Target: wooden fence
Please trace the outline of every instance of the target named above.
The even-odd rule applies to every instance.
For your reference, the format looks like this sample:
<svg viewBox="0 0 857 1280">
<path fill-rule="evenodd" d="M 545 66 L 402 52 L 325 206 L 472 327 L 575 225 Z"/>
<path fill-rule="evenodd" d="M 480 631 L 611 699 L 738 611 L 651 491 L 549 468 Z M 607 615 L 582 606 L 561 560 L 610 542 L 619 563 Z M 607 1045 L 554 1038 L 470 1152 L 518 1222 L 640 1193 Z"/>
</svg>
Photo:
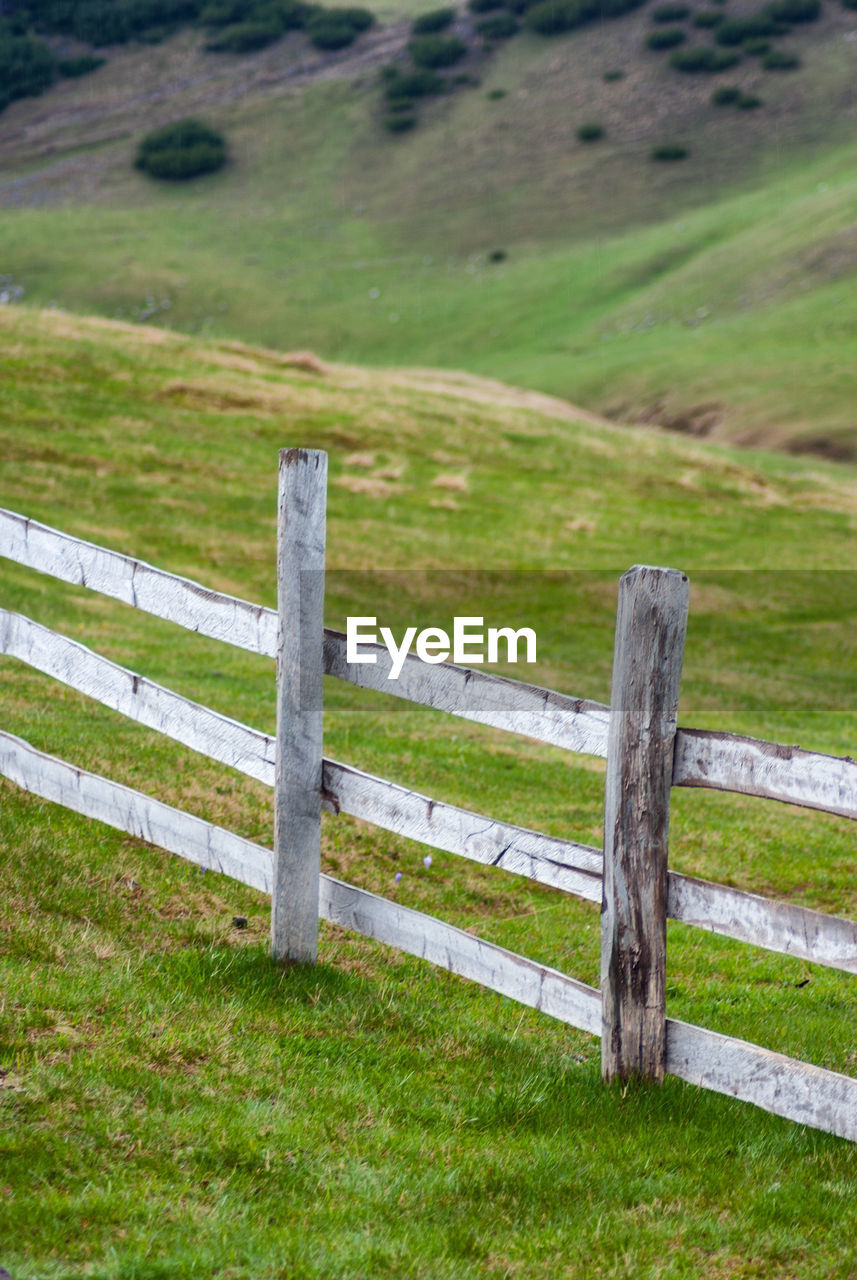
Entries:
<svg viewBox="0 0 857 1280">
<path fill-rule="evenodd" d="M 378 644 L 375 664 L 348 662 L 344 635 L 323 628 L 326 455 L 314 451 L 286 450 L 280 456 L 277 613 L 223 594 L 9 512 L 0 510 L 0 554 L 30 568 L 102 593 L 185 628 L 277 660 L 277 735 L 273 738 L 178 695 L 19 614 L 0 609 L 0 653 L 16 658 L 132 719 L 274 788 L 274 852 L 159 801 L 38 751 L 20 738 L 0 731 L 0 772 L 22 788 L 272 894 L 272 955 L 305 961 L 316 958 L 318 916 L 432 962 L 601 1038 L 604 1078 L 670 1075 L 754 1103 L 776 1114 L 857 1141 L 857 1080 L 664 1015 L 667 917 L 782 953 L 857 974 L 857 923 L 672 872 L 667 866 L 670 788 L 705 787 L 754 795 L 857 819 L 857 762 L 727 734 L 675 728 L 688 598 L 687 578 L 677 571 L 636 566 L 620 580 L 611 708 L 453 664 L 428 665 L 410 654 L 397 681 L 389 681 L 390 655 Z M 322 755 L 322 673 L 572 751 L 606 758 L 604 850 L 592 848 L 491 819 L 423 796 Z M 321 810 L 352 815 L 415 841 L 602 903 L 601 991 L 433 918 L 320 873 Z"/>
</svg>

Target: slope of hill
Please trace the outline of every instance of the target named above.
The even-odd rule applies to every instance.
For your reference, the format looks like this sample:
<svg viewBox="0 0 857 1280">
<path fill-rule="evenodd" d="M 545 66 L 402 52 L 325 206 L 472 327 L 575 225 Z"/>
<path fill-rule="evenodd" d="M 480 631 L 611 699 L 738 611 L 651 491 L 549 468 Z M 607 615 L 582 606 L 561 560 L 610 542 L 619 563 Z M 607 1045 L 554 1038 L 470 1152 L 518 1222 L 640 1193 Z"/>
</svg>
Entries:
<svg viewBox="0 0 857 1280">
<path fill-rule="evenodd" d="M 327 356 L 376 363 L 440 364 L 504 376 L 628 420 L 654 420 L 721 438 L 854 456 L 853 369 L 847 342 L 853 331 L 857 154 L 849 141 L 855 113 L 853 15 L 827 2 L 820 21 L 784 39 L 801 49 L 802 69 L 789 73 L 763 72 L 756 58 L 719 77 L 679 75 L 645 46 L 649 9 L 551 41 L 529 34 L 466 66 L 482 83 L 430 104 L 414 134 L 395 138 L 382 128 L 378 68 L 398 56 L 409 35 L 406 20 L 369 31 L 355 49 L 321 56 L 297 34 L 252 57 L 216 57 L 201 50 L 199 33 L 187 32 L 154 48 L 121 48 L 93 75 L 6 109 L 0 139 L 0 250 L 3 276 L 29 300 L 280 345 L 310 346 Z M 228 170 L 183 188 L 157 186 L 129 167 L 140 128 L 190 112 L 206 114 L 228 134 L 233 160 Z M 712 86 L 726 81 L 764 97 L 764 108 L 744 113 L 711 106 Z M 689 158 L 676 166 L 651 163 L 651 146 L 666 139 L 690 145 Z M 579 143 L 575 131 L 591 118 L 605 125 L 605 138 L 593 146 Z M 626 69 L 624 80 L 605 82 L 605 71 Z"/>
<path fill-rule="evenodd" d="M 169 1280 L 386 1276 L 432 1280 L 634 1274 L 644 1280 L 782 1274 L 808 1280 L 850 1272 L 857 1229 L 857 1147 L 669 1080 L 663 1090 L 603 1090 L 597 1043 L 542 1016 L 337 929 L 324 929 L 318 968 L 276 972 L 266 958 L 267 901 L 260 895 L 0 784 L 0 1104 L 4 1117 L 0 1219 L 5 1263 L 19 1277 Z M 328 622 L 353 608 L 426 623 L 473 607 L 537 625 L 542 653 L 536 678 L 584 697 L 608 698 L 616 575 L 634 559 L 689 569 L 692 601 L 680 721 L 743 730 L 842 754 L 854 747 L 855 598 L 853 582 L 856 516 L 853 467 L 712 446 L 650 429 L 629 430 L 473 376 L 326 365 L 315 357 L 18 307 L 0 310 L 0 502 L 75 533 L 266 604 L 273 601 L 276 450 L 285 444 L 324 447 L 331 457 Z M 442 799 L 593 843 L 600 841 L 601 765 L 343 686 L 326 689 L 326 751 Z M 324 869 L 591 981 L 597 980 L 599 919 L 593 906 L 438 853 L 341 817 L 324 825 Z M 669 930 L 669 1013 L 853 1074 L 853 977 L 674 926 Z M 125 721 L 18 663 L 2 659 L 2 726 L 41 747 L 262 841 L 270 840 L 270 798 L 258 785 Z M 686 791 L 673 796 L 671 855 L 675 868 L 841 913 L 856 912 L 851 823 L 742 798 Z M 270 664 L 0 560 L 1 602 L 246 723 L 271 728 L 274 686 Z"/>
</svg>

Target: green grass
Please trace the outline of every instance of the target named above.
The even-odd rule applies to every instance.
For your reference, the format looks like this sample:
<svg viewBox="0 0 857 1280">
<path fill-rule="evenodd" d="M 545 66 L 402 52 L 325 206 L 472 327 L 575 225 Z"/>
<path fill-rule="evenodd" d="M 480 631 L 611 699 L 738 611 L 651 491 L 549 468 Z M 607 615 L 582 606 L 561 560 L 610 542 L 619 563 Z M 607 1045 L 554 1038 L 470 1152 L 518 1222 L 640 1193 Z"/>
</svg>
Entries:
<svg viewBox="0 0 857 1280">
<path fill-rule="evenodd" d="M 323 928 L 318 969 L 278 972 L 266 959 L 267 901 L 260 895 L 21 793 L 0 782 L 2 1151 L 0 1261 L 20 1278 L 311 1277 L 843 1276 L 854 1273 L 856 1147 L 672 1080 L 662 1089 L 603 1090 L 596 1041 L 433 968 L 332 928 Z M 680 723 L 741 731 L 842 755 L 854 748 L 855 469 L 727 448 L 540 411 L 523 396 L 471 377 L 311 366 L 249 347 L 11 307 L 1 312 L 0 503 L 269 606 L 273 600 L 276 449 L 297 444 L 330 452 L 328 623 L 339 626 L 356 605 L 393 623 L 445 621 L 462 607 L 538 626 L 538 681 L 580 696 L 608 700 L 616 576 L 632 562 L 669 564 L 689 571 L 693 588 Z M 326 691 L 326 752 L 443 799 L 592 843 L 601 840 L 602 765 L 334 683 Z M 349 819 L 324 821 L 324 869 L 596 983 L 599 913 L 591 905 L 437 854 Z M 677 926 L 669 927 L 668 1012 L 853 1075 L 853 978 Z M 270 798 L 261 787 L 129 723 L 13 661 L 3 660 L 3 727 L 48 750 L 262 841 L 270 841 Z M 671 845 L 675 868 L 851 916 L 857 911 L 850 823 L 745 798 L 691 791 L 674 794 Z M 1 601 L 192 697 L 266 730 L 273 726 L 272 665 L 5 563 Z"/>
</svg>

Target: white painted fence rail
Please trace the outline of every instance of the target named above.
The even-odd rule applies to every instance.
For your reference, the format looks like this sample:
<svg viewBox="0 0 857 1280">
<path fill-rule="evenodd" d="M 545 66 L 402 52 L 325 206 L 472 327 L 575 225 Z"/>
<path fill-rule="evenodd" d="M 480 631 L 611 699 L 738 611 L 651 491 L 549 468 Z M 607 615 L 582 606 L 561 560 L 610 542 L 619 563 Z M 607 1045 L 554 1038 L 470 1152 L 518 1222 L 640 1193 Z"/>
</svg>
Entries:
<svg viewBox="0 0 857 1280">
<path fill-rule="evenodd" d="M 322 874 L 320 878 L 319 917 L 421 958 L 593 1035 L 601 1032 L 601 996 L 596 989 L 433 918 Z M 273 870 L 273 852 L 217 826 L 41 752 L 19 738 L 0 731 L 0 773 L 33 794 L 100 821 L 265 892 L 270 892 Z M 759 1105 L 776 1114 L 857 1142 L 857 1080 L 774 1053 L 758 1046 L 669 1018 L 666 1022 L 666 1072 L 705 1088 Z"/>
<path fill-rule="evenodd" d="M 198 633 L 271 658 L 276 655 L 277 611 L 213 591 L 197 583 L 63 533 L 13 512 L 0 508 L 0 555 L 66 582 L 89 588 Z M 328 675 L 465 718 L 571 750 L 606 757 L 609 707 L 449 663 L 428 667 L 411 653 L 397 682 L 386 679 L 391 661 L 385 646 L 376 646 L 377 664 L 348 664 L 344 634 L 324 629 L 324 669 Z M 672 785 L 731 791 L 825 811 L 857 821 L 857 762 L 735 735 L 679 727 L 676 734 Z"/>
<path fill-rule="evenodd" d="M 289 785 L 319 790 L 309 806 L 308 848 L 293 865 L 300 881 L 303 857 L 315 857 L 313 805 L 362 819 L 396 834 L 600 903 L 605 895 L 603 851 L 485 817 L 322 757 L 318 735 L 319 783 L 278 781 L 276 738 L 214 712 L 113 662 L 25 617 L 0 609 L 0 651 L 138 722 L 286 794 Z M 289 542 L 324 547 L 323 487 L 303 495 L 303 474 L 321 475 L 325 456 L 309 451 L 283 451 L 281 477 L 280 637 L 302 618 L 310 640 L 293 650 L 299 663 L 320 639 L 311 671 L 296 671 L 299 681 L 329 675 L 486 725 L 607 760 L 614 773 L 637 737 L 614 733 L 608 755 L 611 710 L 607 706 L 447 663 L 432 667 L 409 655 L 398 681 L 389 681 L 390 654 L 378 645 L 375 664 L 348 664 L 344 636 L 321 627 L 321 610 L 309 606 L 300 570 L 310 552 L 289 556 Z M 607 1013 L 604 993 L 432 918 L 315 872 L 319 893 L 303 892 L 295 943 L 271 941 L 274 953 L 312 958 L 314 942 L 308 912 L 433 962 L 589 1032 L 614 1038 L 617 1014 Z M 636 1065 L 618 1040 L 605 1075 L 668 1073 L 857 1142 L 857 1080 L 755 1046 L 634 1007 L 649 998 L 632 986 L 623 996 L 630 1025 L 648 1041 Z M 0 511 L 0 553 L 27 567 L 100 592 L 188 629 L 270 658 L 278 654 L 278 614 L 6 511 Z M 272 852 L 154 799 L 40 752 L 21 739 L 0 731 L 0 773 L 31 792 L 272 894 L 272 918 L 280 910 L 289 936 L 289 889 L 278 889 Z M 708 787 L 763 797 L 857 819 L 857 764 L 848 757 L 837 758 L 726 734 L 669 727 L 672 692 L 664 703 L 668 780 L 664 796 L 644 801 L 667 806 L 670 786 Z M 668 871 L 649 911 L 769 949 L 857 974 L 857 923 Z M 641 919 L 615 933 L 612 945 L 634 949 L 639 929 L 657 938 L 653 920 Z M 635 679 L 637 661 L 614 669 L 614 706 L 624 705 L 615 682 Z M 635 574 L 653 582 L 655 603 L 667 570 L 637 569 Z M 651 981 L 662 990 L 665 959 L 655 944 Z M 664 642 L 663 658 L 654 657 L 650 679 L 660 681 L 672 646 Z M 284 504 L 300 516 L 283 535 Z M 282 811 L 287 830 L 293 800 Z M 278 683 L 288 661 L 278 659 Z"/>
<path fill-rule="evenodd" d="M 347 765 L 324 759 L 322 804 L 330 812 L 347 814 L 426 845 L 511 872 L 600 903 L 603 856 L 600 850 L 504 823 L 422 795 Z M 197 704 L 20 615 L 0 610 L 0 653 L 13 657 L 141 724 L 269 786 L 274 786 L 274 737 Z M 784 954 L 857 973 L 857 924 L 794 904 L 774 902 L 737 889 L 668 872 L 667 917 Z"/>
</svg>

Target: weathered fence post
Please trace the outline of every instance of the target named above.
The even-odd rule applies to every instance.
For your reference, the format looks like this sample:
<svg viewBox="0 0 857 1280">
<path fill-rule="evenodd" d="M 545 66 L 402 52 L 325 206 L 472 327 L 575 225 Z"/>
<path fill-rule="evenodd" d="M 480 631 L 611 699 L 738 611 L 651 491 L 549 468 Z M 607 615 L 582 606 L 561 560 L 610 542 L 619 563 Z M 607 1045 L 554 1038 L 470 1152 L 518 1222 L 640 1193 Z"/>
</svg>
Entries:
<svg viewBox="0 0 857 1280">
<path fill-rule="evenodd" d="M 278 548 L 277 740 L 274 807 L 274 870 L 271 919 L 271 947 L 273 959 L 312 963 L 317 957 L 321 823 L 323 630 L 327 455 L 315 450 L 287 449 L 279 454 Z"/>
<path fill-rule="evenodd" d="M 669 805 L 677 708 L 690 589 L 686 575 L 674 570 L 634 566 L 620 580 L 615 642 L 606 777 L 601 952 L 602 1023 L 602 1074 L 605 1080 L 635 1077 L 663 1080 L 665 1064 L 665 959 Z"/>
</svg>

